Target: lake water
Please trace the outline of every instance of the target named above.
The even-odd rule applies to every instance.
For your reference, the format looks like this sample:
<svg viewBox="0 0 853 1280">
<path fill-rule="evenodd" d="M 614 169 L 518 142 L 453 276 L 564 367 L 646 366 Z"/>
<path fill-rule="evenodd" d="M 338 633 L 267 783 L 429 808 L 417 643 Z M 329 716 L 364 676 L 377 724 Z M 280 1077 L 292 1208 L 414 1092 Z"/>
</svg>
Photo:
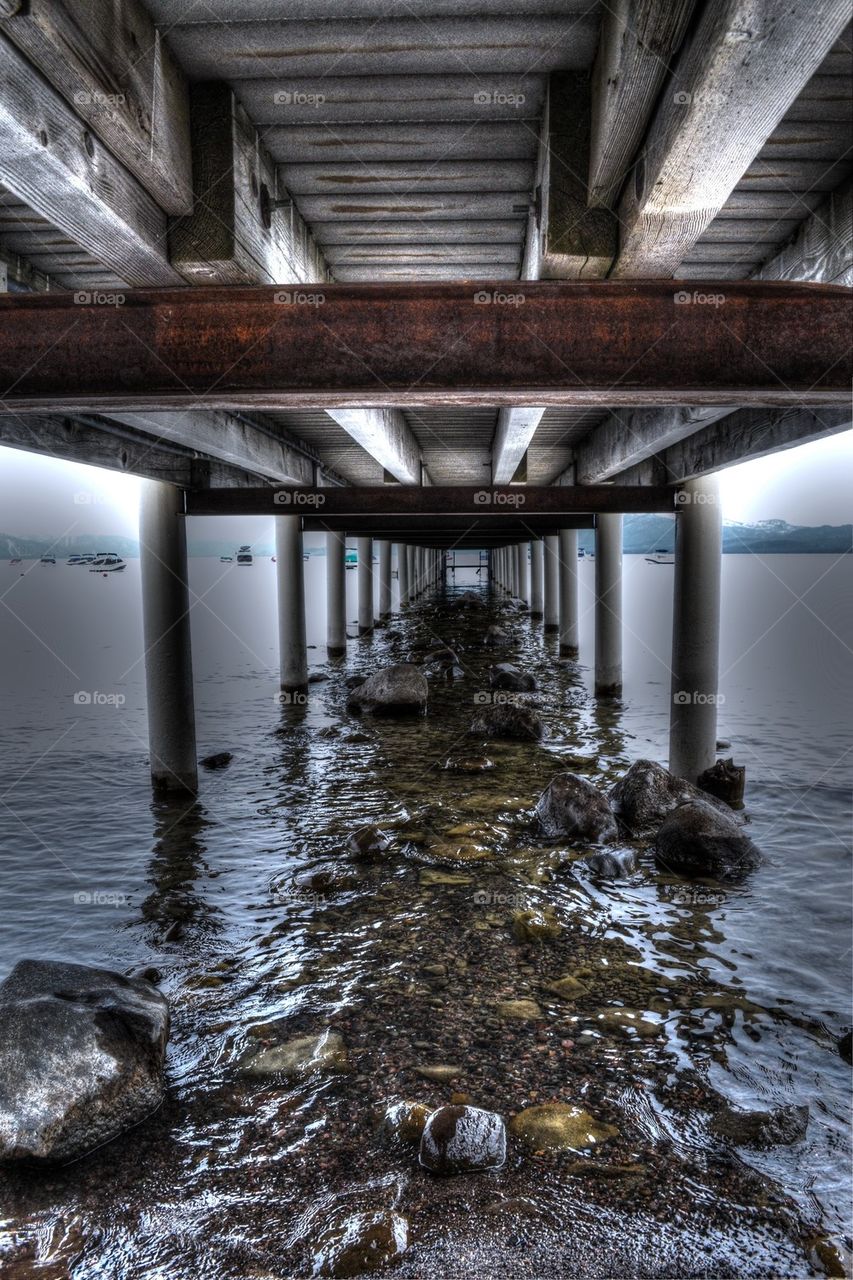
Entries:
<svg viewBox="0 0 853 1280">
<path fill-rule="evenodd" d="M 369 639 L 353 640 L 345 663 L 326 664 L 324 559 L 305 562 L 311 666 L 328 674 L 304 707 L 281 708 L 276 699 L 275 567 L 266 559 L 248 569 L 201 558 L 190 563 L 199 753 L 234 751 L 227 772 L 203 773 L 197 805 L 154 803 L 148 786 L 138 562 L 107 578 L 75 568 L 0 564 L 0 749 L 3 765 L 0 799 L 0 977 L 22 956 L 159 969 L 173 1008 L 167 1105 L 125 1138 L 64 1171 L 0 1175 L 0 1273 L 14 1277 L 192 1278 L 309 1276 L 324 1223 L 345 1211 L 395 1207 L 409 1219 L 412 1245 L 396 1270 L 403 1276 L 555 1275 L 804 1276 L 822 1274 L 814 1240 L 829 1236 L 840 1246 L 850 1232 L 850 1071 L 834 1044 L 851 1020 L 851 764 L 853 557 L 724 557 L 720 732 L 747 770 L 747 822 L 767 861 L 744 886 L 686 885 L 662 874 L 641 845 L 638 871 L 623 881 L 599 882 L 535 837 L 528 815 L 551 775 L 568 765 L 605 787 L 639 756 L 666 760 L 672 568 L 625 559 L 625 691 L 621 702 L 597 704 L 591 697 L 592 563 L 581 563 L 581 669 L 556 663 L 556 639 L 485 592 L 487 614 L 450 612 L 440 598 L 425 600 Z M 438 1181 L 377 1133 L 376 1115 L 402 1097 L 439 1105 L 455 1091 L 508 1117 L 533 1102 L 576 1100 L 620 1131 L 593 1159 L 515 1152 L 497 1173 Z M 546 737 L 541 746 L 480 742 L 466 733 L 491 654 L 478 642 L 489 620 L 511 627 L 511 659 L 537 676 Z M 345 678 L 403 658 L 422 637 L 459 646 L 462 678 L 433 677 L 426 720 L 374 722 L 347 714 Z M 296 1086 L 244 1077 L 238 1065 L 249 1047 L 331 1027 L 345 1036 L 353 1072 Z M 722 1098 L 748 1110 L 805 1102 L 811 1111 L 805 1141 L 760 1152 L 713 1139 L 709 1123 Z M 346 860 L 345 836 L 368 821 L 397 833 L 387 865 L 366 867 Z M 514 910 L 548 906 L 564 929 L 550 945 L 518 944 L 510 931 Z M 640 1009 L 659 1030 L 640 1038 L 602 1021 L 603 1010 Z M 510 1023 L 495 1013 L 501 999 L 536 999 L 541 1017 Z M 442 769 L 447 757 L 486 753 L 496 767 L 472 776 Z M 551 982 L 581 972 L 587 993 L 572 1005 L 554 999 Z M 452 1085 L 431 1083 L 416 1068 L 440 1063 L 459 1067 Z M 347 573 L 349 619 L 356 619 L 355 573 Z"/>
</svg>

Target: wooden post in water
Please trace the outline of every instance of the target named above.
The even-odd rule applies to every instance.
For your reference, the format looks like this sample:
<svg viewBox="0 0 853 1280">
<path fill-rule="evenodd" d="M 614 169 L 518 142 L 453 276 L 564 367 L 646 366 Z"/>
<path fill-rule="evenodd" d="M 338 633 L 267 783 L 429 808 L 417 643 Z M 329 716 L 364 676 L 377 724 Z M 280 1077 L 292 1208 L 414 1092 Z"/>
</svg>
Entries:
<svg viewBox="0 0 853 1280">
<path fill-rule="evenodd" d="M 181 492 L 172 485 L 146 479 L 142 484 L 139 527 L 146 679 L 151 781 L 156 792 L 196 793 L 198 784 L 189 610 L 186 538 Z"/>
<path fill-rule="evenodd" d="M 541 537 L 531 541 L 530 584 L 530 603 L 531 617 L 538 619 L 543 616 L 544 606 L 544 545 Z"/>
<path fill-rule="evenodd" d="M 618 514 L 599 514 L 597 518 L 595 566 L 595 693 L 602 696 L 618 695 L 622 688 L 622 516 Z"/>
<path fill-rule="evenodd" d="M 369 537 L 358 537 L 357 542 L 358 609 L 358 629 L 360 635 L 370 634 L 373 630 L 374 614 L 373 589 L 373 540 Z"/>
<path fill-rule="evenodd" d="M 285 696 L 304 691 L 308 683 L 302 535 L 301 516 L 286 515 L 275 517 L 276 535 L 276 570 L 278 594 L 279 652 L 280 660 L 280 686 Z"/>
<path fill-rule="evenodd" d="M 386 620 L 391 614 L 392 594 L 391 565 L 391 543 L 386 539 L 378 541 L 379 569 L 379 619 Z"/>
<path fill-rule="evenodd" d="M 674 592 L 669 765 L 671 772 L 695 784 L 700 774 L 715 764 L 716 755 L 719 651 L 722 517 L 717 476 L 708 476 L 686 482 L 677 495 Z"/>
<path fill-rule="evenodd" d="M 560 655 L 575 658 L 579 653 L 577 531 L 573 529 L 561 529 L 559 536 L 560 559 L 559 568 L 559 643 Z"/>
<path fill-rule="evenodd" d="M 546 632 L 553 632 L 559 630 L 559 535 L 547 535 L 544 540 L 544 628 Z"/>
<path fill-rule="evenodd" d="M 326 532 L 327 635 L 327 652 L 329 656 L 341 656 L 346 653 L 346 537 L 344 533 Z"/>
</svg>

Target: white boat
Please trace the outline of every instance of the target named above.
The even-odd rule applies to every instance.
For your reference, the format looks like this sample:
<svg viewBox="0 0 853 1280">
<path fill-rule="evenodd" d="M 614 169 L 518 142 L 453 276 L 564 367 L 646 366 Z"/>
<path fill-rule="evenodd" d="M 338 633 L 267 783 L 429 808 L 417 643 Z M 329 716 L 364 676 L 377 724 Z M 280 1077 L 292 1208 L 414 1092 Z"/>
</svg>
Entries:
<svg viewBox="0 0 853 1280">
<path fill-rule="evenodd" d="M 253 556 L 250 545 L 246 544 L 239 547 L 236 554 L 236 561 L 238 565 L 253 565 Z"/>
<path fill-rule="evenodd" d="M 94 572 L 121 572 L 126 566 L 126 562 L 119 556 L 115 553 L 98 553 L 92 562 L 89 566 L 89 571 Z"/>
<path fill-rule="evenodd" d="M 80 553 L 71 555 L 66 562 L 68 566 L 90 565 L 94 562 L 95 558 L 94 553 Z"/>
<path fill-rule="evenodd" d="M 233 562 L 233 556 L 228 556 L 222 555 L 224 556 L 220 556 L 220 562 L 225 563 L 229 563 Z"/>
<path fill-rule="evenodd" d="M 56 561 L 55 557 L 51 555 L 46 553 L 40 557 L 40 563 L 44 565 L 55 565 Z"/>
<path fill-rule="evenodd" d="M 645 560 L 649 563 L 674 565 L 674 553 L 665 549 L 656 549 L 653 553 L 646 556 Z"/>
<path fill-rule="evenodd" d="M 587 551 L 582 548 L 578 549 L 578 559 L 594 560 L 595 556 L 593 551 Z"/>
</svg>

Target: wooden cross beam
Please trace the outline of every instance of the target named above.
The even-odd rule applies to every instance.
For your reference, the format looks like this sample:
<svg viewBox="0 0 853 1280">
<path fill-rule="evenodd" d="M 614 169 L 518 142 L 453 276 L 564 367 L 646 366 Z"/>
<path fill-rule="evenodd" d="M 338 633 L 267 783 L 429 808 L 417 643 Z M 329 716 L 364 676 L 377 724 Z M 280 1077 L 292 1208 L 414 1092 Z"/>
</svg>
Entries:
<svg viewBox="0 0 853 1280">
<path fill-rule="evenodd" d="M 850 291 L 842 287 L 774 282 L 521 282 L 491 284 L 341 285 L 140 290 L 115 294 L 0 296 L 0 411 L 163 411 L 175 408 L 386 407 L 412 405 L 733 405 L 835 404 L 846 399 L 851 378 Z"/>
</svg>

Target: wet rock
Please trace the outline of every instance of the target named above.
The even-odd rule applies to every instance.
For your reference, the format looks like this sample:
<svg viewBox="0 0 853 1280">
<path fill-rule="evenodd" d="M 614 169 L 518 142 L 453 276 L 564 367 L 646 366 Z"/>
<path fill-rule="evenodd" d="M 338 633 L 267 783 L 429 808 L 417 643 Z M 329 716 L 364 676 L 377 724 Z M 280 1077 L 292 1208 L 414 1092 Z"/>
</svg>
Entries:
<svg viewBox="0 0 853 1280">
<path fill-rule="evenodd" d="M 849 1063 L 853 1063 L 853 1031 L 849 1030 L 838 1040 L 838 1050 L 841 1056 Z"/>
<path fill-rule="evenodd" d="M 160 971 L 152 966 L 146 966 L 129 971 L 127 977 L 133 981 L 141 982 L 145 982 L 156 986 L 162 979 L 162 975 Z"/>
<path fill-rule="evenodd" d="M 0 986 L 0 1160 L 10 1162 L 69 1161 L 84 1155 L 140 1121 L 161 1103 L 163 1096 L 163 1067 L 169 1028 L 168 1002 L 150 983 L 102 969 L 67 963 L 23 960 Z"/>
<path fill-rule="evenodd" d="M 353 731 L 346 734 L 342 740 L 347 744 L 353 745 L 356 744 L 365 744 L 371 742 L 371 736 L 361 731 Z"/>
<path fill-rule="evenodd" d="M 730 750 L 732 746 L 731 741 L 724 739 L 718 739 L 716 742 L 716 750 L 719 751 Z"/>
<path fill-rule="evenodd" d="M 369 862 L 382 860 L 382 856 L 387 852 L 392 842 L 390 836 L 374 825 L 368 825 L 361 828 L 351 835 L 347 843 L 347 850 L 354 859 Z"/>
<path fill-rule="evenodd" d="M 391 1105 L 386 1110 L 382 1119 L 382 1129 L 388 1136 L 403 1142 L 419 1142 L 432 1108 L 422 1103 L 402 1101 Z"/>
<path fill-rule="evenodd" d="M 723 1137 L 738 1145 L 760 1148 L 767 1148 L 778 1145 L 790 1145 L 803 1139 L 806 1133 L 809 1119 L 809 1109 L 807 1105 L 789 1105 L 766 1111 L 742 1111 L 726 1105 L 714 1116 L 710 1127 L 717 1136 Z"/>
<path fill-rule="evenodd" d="M 341 733 L 341 728 L 337 725 L 325 725 L 317 731 L 317 737 L 323 739 L 333 739 L 339 737 Z"/>
<path fill-rule="evenodd" d="M 329 677 L 327 673 L 320 671 L 315 671 L 308 674 L 308 684 L 315 684 L 328 681 Z"/>
<path fill-rule="evenodd" d="M 617 826 L 607 798 L 587 780 L 569 772 L 555 775 L 538 800 L 535 812 L 544 836 L 551 838 L 564 837 L 575 840 L 594 843 L 617 838 Z"/>
<path fill-rule="evenodd" d="M 508 643 L 510 638 L 507 632 L 498 625 L 492 624 L 486 631 L 483 638 L 483 642 L 486 647 L 498 647 Z"/>
<path fill-rule="evenodd" d="M 437 1064 L 426 1066 L 415 1066 L 414 1071 L 423 1078 L 436 1083 L 450 1083 L 464 1073 L 460 1067 L 449 1064 Z"/>
<path fill-rule="evenodd" d="M 523 672 L 513 664 L 507 663 L 501 663 L 489 667 L 489 685 L 492 690 L 503 690 L 517 692 L 531 692 L 537 690 L 537 682 L 531 674 Z"/>
<path fill-rule="evenodd" d="M 345 683 L 347 689 L 351 691 L 360 688 L 366 681 L 369 677 L 362 675 L 351 675 L 346 678 Z"/>
<path fill-rule="evenodd" d="M 567 975 L 550 984 L 548 990 L 562 999 L 572 1001 L 586 994 L 587 988 L 583 982 L 571 975 Z"/>
<path fill-rule="evenodd" d="M 431 650 L 423 655 L 419 660 L 422 665 L 429 665 L 435 663 L 452 665 L 457 664 L 459 660 L 454 650 L 448 647 L 443 646 Z"/>
<path fill-rule="evenodd" d="M 314 1254 L 314 1274 L 335 1277 L 352 1277 L 377 1270 L 402 1257 L 408 1247 L 409 1225 L 406 1218 L 393 1211 L 380 1210 L 373 1212 L 362 1212 L 335 1219 L 322 1234 L 316 1244 Z"/>
<path fill-rule="evenodd" d="M 541 719 L 537 713 L 529 708 L 512 702 L 501 702 L 482 706 L 476 713 L 469 732 L 474 735 L 490 738 L 505 738 L 526 741 L 537 741 L 542 738 L 544 730 Z"/>
<path fill-rule="evenodd" d="M 614 1126 L 598 1121 L 586 1111 L 578 1106 L 559 1103 L 551 1103 L 525 1108 L 509 1122 L 509 1133 L 530 1150 L 540 1151 L 583 1150 L 597 1146 L 618 1135 L 620 1131 Z"/>
<path fill-rule="evenodd" d="M 603 851 L 592 855 L 582 861 L 580 865 L 586 868 L 592 875 L 604 879 L 617 879 L 631 874 L 636 868 L 636 856 L 634 851 L 630 849 L 623 850 Z"/>
<path fill-rule="evenodd" d="M 545 910 L 531 909 L 517 912 L 512 917 L 512 929 L 513 935 L 518 942 L 532 942 L 553 941 L 562 934 L 562 926 L 554 914 Z"/>
<path fill-rule="evenodd" d="M 376 672 L 351 692 L 348 708 L 380 714 L 394 715 L 423 713 L 426 708 L 429 690 L 428 682 L 418 666 L 406 663 L 386 668 Z"/>
<path fill-rule="evenodd" d="M 741 880 L 760 865 L 762 858 L 758 849 L 744 833 L 729 812 L 714 808 L 704 801 L 692 801 L 674 810 L 664 822 L 657 834 L 655 853 L 658 864 L 666 870 L 685 876 L 709 877 L 736 882 Z"/>
<path fill-rule="evenodd" d="M 471 591 L 467 591 L 457 595 L 451 596 L 447 603 L 447 608 L 455 610 L 481 610 L 485 608 L 485 601 L 475 593 Z"/>
<path fill-rule="evenodd" d="M 201 759 L 200 763 L 203 768 L 213 771 L 225 769 L 231 762 L 233 758 L 233 753 L 226 751 L 211 754 Z"/>
<path fill-rule="evenodd" d="M 827 1235 L 820 1235 L 811 1238 L 808 1244 L 809 1259 L 816 1270 L 820 1271 L 830 1277 L 846 1280 L 853 1274 L 853 1255 L 847 1242 L 839 1236 L 834 1238 Z"/>
<path fill-rule="evenodd" d="M 506 1128 L 501 1115 L 471 1106 L 450 1106 L 440 1107 L 429 1115 L 422 1135 L 419 1153 L 420 1165 L 439 1175 L 499 1168 L 506 1162 Z"/>
<path fill-rule="evenodd" d="M 240 1063 L 245 1074 L 264 1076 L 274 1074 L 282 1074 L 293 1080 L 300 1080 L 316 1073 L 340 1073 L 350 1070 L 347 1049 L 340 1033 L 327 1029 L 317 1035 L 300 1036 L 289 1041 L 252 1052 Z"/>
<path fill-rule="evenodd" d="M 485 756 L 468 756 L 468 757 L 448 758 L 442 767 L 446 771 L 465 774 L 470 774 L 484 772 L 494 768 L 494 762 Z"/>
<path fill-rule="evenodd" d="M 698 779 L 698 786 L 701 791 L 722 801 L 731 808 L 742 808 L 746 773 L 745 767 L 735 765 L 733 758 L 724 760 L 718 760 L 715 765 L 703 772 Z"/>
<path fill-rule="evenodd" d="M 527 998 L 499 1001 L 496 1007 L 497 1015 L 501 1018 L 511 1020 L 515 1019 L 522 1020 L 540 1020 L 543 1016 L 541 1009 L 535 1000 Z"/>
<path fill-rule="evenodd" d="M 620 1007 L 601 1010 L 595 1015 L 598 1023 L 610 1031 L 616 1031 L 631 1036 L 635 1035 L 644 1038 L 652 1038 L 658 1036 L 662 1030 L 662 1025 L 658 1022 L 643 1016 L 643 1012 L 635 1009 Z"/>
<path fill-rule="evenodd" d="M 657 762 L 642 759 L 634 762 L 623 777 L 616 782 L 609 792 L 611 807 L 625 828 L 634 836 L 640 838 L 653 836 L 669 813 L 685 802 L 698 799 L 709 799 L 698 788 L 687 781 L 677 777 Z M 709 801 L 715 806 L 719 802 Z"/>
</svg>

